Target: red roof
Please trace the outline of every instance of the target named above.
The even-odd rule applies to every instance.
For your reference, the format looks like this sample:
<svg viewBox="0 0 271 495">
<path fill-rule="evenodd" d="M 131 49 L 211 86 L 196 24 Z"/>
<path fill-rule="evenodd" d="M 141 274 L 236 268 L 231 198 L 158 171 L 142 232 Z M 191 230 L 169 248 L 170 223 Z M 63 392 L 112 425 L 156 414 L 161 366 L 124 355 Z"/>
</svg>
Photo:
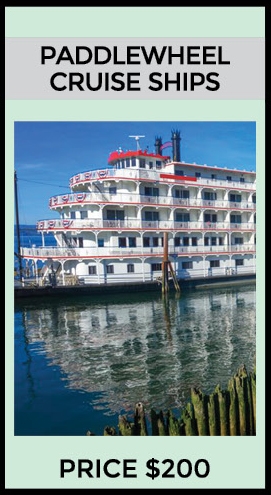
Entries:
<svg viewBox="0 0 271 495">
<path fill-rule="evenodd" d="M 121 159 L 132 157 L 136 157 L 140 156 L 144 157 L 155 158 L 162 161 L 166 161 L 166 160 L 170 159 L 170 156 L 163 156 L 158 154 L 150 153 L 146 151 L 138 150 L 134 151 L 121 152 L 117 151 L 111 152 L 108 159 L 108 163 L 113 163 Z"/>
</svg>

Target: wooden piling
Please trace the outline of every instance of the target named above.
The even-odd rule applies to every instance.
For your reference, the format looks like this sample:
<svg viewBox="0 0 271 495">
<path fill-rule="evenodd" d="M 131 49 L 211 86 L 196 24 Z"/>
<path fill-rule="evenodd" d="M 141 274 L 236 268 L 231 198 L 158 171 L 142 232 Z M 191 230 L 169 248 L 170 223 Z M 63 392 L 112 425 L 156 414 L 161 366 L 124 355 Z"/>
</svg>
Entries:
<svg viewBox="0 0 271 495">
<path fill-rule="evenodd" d="M 114 427 L 106 426 L 104 429 L 104 436 L 116 436 L 117 434 L 116 429 Z"/>
<path fill-rule="evenodd" d="M 134 423 L 135 427 L 135 434 L 140 436 L 144 436 L 148 435 L 146 422 L 144 406 L 143 406 L 142 402 L 138 402 L 135 407 Z"/>
<path fill-rule="evenodd" d="M 238 371 L 235 377 L 235 382 L 238 399 L 239 421 L 240 431 L 240 435 L 243 436 L 247 435 L 248 422 L 247 413 L 247 374 L 245 366 L 242 366 Z"/>
<path fill-rule="evenodd" d="M 133 436 L 135 433 L 135 424 L 127 420 L 127 418 L 124 414 L 123 416 L 119 416 L 119 420 L 118 424 L 119 432 L 121 436 Z"/>
<path fill-rule="evenodd" d="M 219 435 L 220 431 L 219 426 L 219 411 L 218 398 L 216 393 L 212 393 L 208 398 L 207 406 L 208 412 L 209 424 L 209 428 L 210 436 L 215 436 Z"/>
<path fill-rule="evenodd" d="M 251 374 L 251 390 L 252 402 L 253 420 L 253 431 L 255 435 L 256 433 L 256 371 L 254 370 Z"/>
<path fill-rule="evenodd" d="M 216 393 L 218 398 L 219 410 L 219 417 L 220 433 L 218 433 L 222 436 L 228 436 L 229 434 L 229 416 L 228 412 L 229 408 L 229 394 L 227 390 L 222 390 L 219 385 L 218 385 L 215 390 Z"/>
<path fill-rule="evenodd" d="M 229 381 L 228 383 L 229 399 L 229 432 L 230 436 L 236 436 L 240 435 L 239 420 L 238 399 L 236 389 L 235 380 L 233 376 Z"/>
<path fill-rule="evenodd" d="M 193 404 L 189 402 L 188 402 L 186 406 L 182 411 L 181 418 L 181 420 L 184 426 L 184 432 L 185 436 L 197 436 L 198 432 L 195 417 Z"/>
<path fill-rule="evenodd" d="M 209 435 L 208 415 L 206 402 L 207 397 L 202 391 L 197 388 L 191 388 L 191 401 L 193 405 L 194 409 L 196 425 L 197 425 L 198 435 L 203 436 Z"/>
<path fill-rule="evenodd" d="M 251 436 L 256 434 L 256 367 L 251 374 L 248 374 L 244 364 L 229 381 L 227 390 L 222 390 L 218 384 L 213 393 L 209 395 L 203 393 L 198 388 L 191 388 L 191 400 L 181 409 L 179 418 L 176 418 L 172 411 L 168 410 L 165 414 L 162 410 L 158 413 L 152 408 L 150 414 L 152 432 L 152 436 L 213 436 L 217 435 L 224 436 L 243 436 L 247 435 Z M 135 407 L 134 416 L 134 422 L 128 420 L 126 416 L 119 416 L 118 427 L 120 436 L 148 436 L 146 417 L 143 402 L 138 402 Z M 104 429 L 104 436 L 113 436 L 117 435 L 116 428 L 107 425 Z M 90 430 L 85 434 L 90 437 L 93 433 Z"/>
<path fill-rule="evenodd" d="M 172 412 L 172 411 L 169 410 L 167 413 L 167 418 L 168 432 L 169 436 L 179 436 L 183 434 L 183 422 L 181 422 L 176 418 Z"/>
</svg>

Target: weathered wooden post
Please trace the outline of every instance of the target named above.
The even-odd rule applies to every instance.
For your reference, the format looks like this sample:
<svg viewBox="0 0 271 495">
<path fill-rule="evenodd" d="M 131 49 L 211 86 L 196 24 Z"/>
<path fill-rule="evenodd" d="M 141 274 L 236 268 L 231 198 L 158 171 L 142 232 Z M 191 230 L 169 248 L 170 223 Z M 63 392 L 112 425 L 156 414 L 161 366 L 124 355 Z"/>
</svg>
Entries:
<svg viewBox="0 0 271 495">
<path fill-rule="evenodd" d="M 239 419 L 238 400 L 235 383 L 235 379 L 233 377 L 229 380 L 228 384 L 229 398 L 230 402 L 229 407 L 229 432 L 230 436 L 236 436 L 240 434 L 239 423 Z"/>
<path fill-rule="evenodd" d="M 252 399 L 253 417 L 253 424 L 254 434 L 256 434 L 256 367 L 255 369 L 251 374 L 251 391 Z"/>
<path fill-rule="evenodd" d="M 229 417 L 228 413 L 229 405 L 229 396 L 228 391 L 222 390 L 219 385 L 218 385 L 215 390 L 217 394 L 219 407 L 220 431 L 220 435 L 223 436 L 228 436 L 229 434 Z"/>
<path fill-rule="evenodd" d="M 208 414 L 206 404 L 206 400 L 207 396 L 198 389 L 193 387 L 191 390 L 191 399 L 194 409 L 196 423 L 197 425 L 198 435 L 205 436 L 209 435 Z"/>
<path fill-rule="evenodd" d="M 135 415 L 134 419 L 135 429 L 135 434 L 141 436 L 146 436 L 148 435 L 146 421 L 144 407 L 142 403 L 138 402 L 135 407 Z"/>
<path fill-rule="evenodd" d="M 209 423 L 209 428 L 210 436 L 215 436 L 219 435 L 219 418 L 218 407 L 219 409 L 217 395 L 218 394 L 214 393 L 210 395 L 209 395 L 207 404 Z"/>
<path fill-rule="evenodd" d="M 169 436 L 179 436 L 184 434 L 183 423 L 179 423 L 181 422 L 173 415 L 172 411 L 169 410 L 167 414 L 167 418 L 168 432 Z"/>
<path fill-rule="evenodd" d="M 116 436 L 117 434 L 116 429 L 114 427 L 106 426 L 104 429 L 104 436 Z"/>
<path fill-rule="evenodd" d="M 185 436 L 197 436 L 198 434 L 196 422 L 195 417 L 194 408 L 192 403 L 188 402 L 186 406 L 182 411 L 181 418 L 181 422 L 183 423 Z"/>
<path fill-rule="evenodd" d="M 124 416 L 119 416 L 119 421 L 118 425 L 119 431 L 121 436 L 133 436 L 135 433 L 135 424 L 127 420 L 127 418 L 124 414 Z"/>
<path fill-rule="evenodd" d="M 239 414 L 240 436 L 244 436 L 248 434 L 248 427 L 247 429 L 248 424 L 247 401 L 247 372 L 245 366 L 242 366 L 238 371 L 237 375 L 235 377 L 236 390 L 238 396 Z"/>
</svg>

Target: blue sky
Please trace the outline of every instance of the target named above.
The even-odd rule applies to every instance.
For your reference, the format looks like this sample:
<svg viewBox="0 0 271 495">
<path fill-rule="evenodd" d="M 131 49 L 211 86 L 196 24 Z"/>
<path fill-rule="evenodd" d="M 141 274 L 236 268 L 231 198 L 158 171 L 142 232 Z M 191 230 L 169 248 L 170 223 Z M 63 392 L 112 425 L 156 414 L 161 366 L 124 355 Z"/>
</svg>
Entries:
<svg viewBox="0 0 271 495">
<path fill-rule="evenodd" d="M 19 218 L 21 224 L 35 224 L 39 220 L 54 218 L 58 218 L 55 212 L 49 210 L 48 203 L 50 196 L 64 194 L 70 191 L 69 182 L 70 177 L 78 173 L 98 168 L 106 168 L 109 154 L 120 147 L 124 150 L 136 150 L 136 140 L 129 135 L 142 135 L 146 137 L 139 139 L 142 149 L 148 148 L 150 152 L 154 151 L 155 136 L 162 137 L 163 142 L 171 140 L 171 130 L 179 130 L 181 134 L 181 160 L 186 162 L 249 170 L 255 170 L 256 164 L 256 123 L 243 121 L 237 122 L 184 122 L 180 121 L 168 122 L 146 121 L 132 122 L 78 122 L 74 121 L 52 122 L 15 122 L 15 140 L 14 144 L 15 158 L 15 168 L 17 175 Z M 163 155 L 170 154 L 172 148 L 165 148 Z"/>
</svg>

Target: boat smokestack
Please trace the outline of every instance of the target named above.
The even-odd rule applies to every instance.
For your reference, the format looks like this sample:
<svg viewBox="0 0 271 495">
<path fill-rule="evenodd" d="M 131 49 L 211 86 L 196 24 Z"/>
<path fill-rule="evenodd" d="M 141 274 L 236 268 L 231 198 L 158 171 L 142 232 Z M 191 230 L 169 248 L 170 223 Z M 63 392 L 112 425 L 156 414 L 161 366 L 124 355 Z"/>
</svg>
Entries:
<svg viewBox="0 0 271 495">
<path fill-rule="evenodd" d="M 163 155 L 162 154 L 162 149 L 161 151 L 162 142 L 162 138 L 160 137 L 156 137 L 155 140 L 155 154 Z"/>
<path fill-rule="evenodd" d="M 180 135 L 180 131 L 176 130 L 172 130 L 172 139 L 173 157 L 173 161 L 179 162 L 181 161 L 180 144 L 181 139 Z"/>
</svg>

